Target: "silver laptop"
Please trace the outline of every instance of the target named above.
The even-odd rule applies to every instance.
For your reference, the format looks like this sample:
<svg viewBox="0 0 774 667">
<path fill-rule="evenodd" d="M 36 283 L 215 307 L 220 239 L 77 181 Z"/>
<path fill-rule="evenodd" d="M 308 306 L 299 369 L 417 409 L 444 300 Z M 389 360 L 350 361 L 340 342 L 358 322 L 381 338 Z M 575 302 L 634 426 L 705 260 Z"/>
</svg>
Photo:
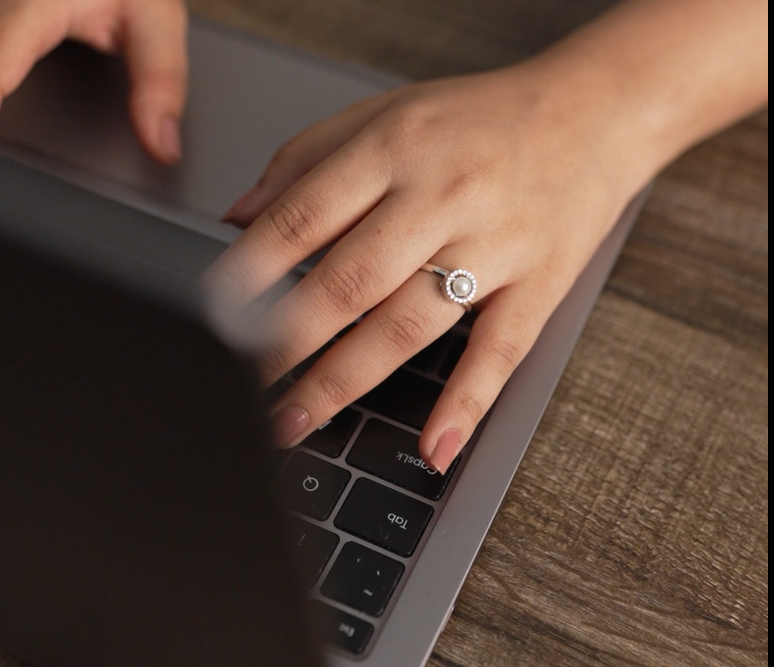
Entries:
<svg viewBox="0 0 774 667">
<path fill-rule="evenodd" d="M 328 664 L 333 666 L 418 667 L 425 664 L 454 607 L 457 595 L 645 197 L 635 199 L 545 328 L 530 354 L 516 371 L 474 439 L 445 478 L 423 467 L 417 453 L 417 436 L 451 368 L 465 345 L 465 321 L 281 460 L 279 477 L 288 511 L 287 525 L 295 546 L 298 578 L 318 612 Z M 137 146 L 126 112 L 126 82 L 121 63 L 69 44 L 38 65 L 28 80 L 0 108 L 0 179 L 18 179 L 18 188 L 31 202 L 39 196 L 26 173 L 43 173 L 77 188 L 52 191 L 51 201 L 38 201 L 24 221 L 52 237 L 84 239 L 107 259 L 121 256 L 129 274 L 133 265 L 157 268 L 154 288 L 173 296 L 181 283 L 190 283 L 240 232 L 216 219 L 257 178 L 277 148 L 301 129 L 366 97 L 402 82 L 358 68 L 335 64 L 215 26 L 194 22 L 190 36 L 191 72 L 190 100 L 183 126 L 184 160 L 172 170 L 155 165 Z M 142 214 L 136 225 L 116 224 L 82 215 L 52 220 L 44 206 L 67 206 L 82 197 L 93 193 Z"/>
</svg>

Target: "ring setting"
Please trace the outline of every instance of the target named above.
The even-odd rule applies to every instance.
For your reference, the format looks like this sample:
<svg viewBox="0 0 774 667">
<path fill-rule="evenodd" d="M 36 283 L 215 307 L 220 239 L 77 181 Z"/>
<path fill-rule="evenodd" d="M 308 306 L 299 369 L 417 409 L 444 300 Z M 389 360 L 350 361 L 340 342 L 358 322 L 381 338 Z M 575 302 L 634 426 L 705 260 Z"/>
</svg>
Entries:
<svg viewBox="0 0 774 667">
<path fill-rule="evenodd" d="M 469 312 L 472 308 L 471 303 L 477 292 L 477 283 L 473 274 L 467 270 L 459 269 L 448 271 L 432 264 L 425 264 L 420 270 L 440 276 L 442 279 L 440 286 L 443 294 L 450 300 L 461 305 Z"/>
<path fill-rule="evenodd" d="M 443 287 L 448 298 L 457 303 L 464 305 L 471 302 L 477 290 L 477 285 L 475 277 L 469 271 L 458 269 L 447 274 L 443 282 Z"/>
</svg>

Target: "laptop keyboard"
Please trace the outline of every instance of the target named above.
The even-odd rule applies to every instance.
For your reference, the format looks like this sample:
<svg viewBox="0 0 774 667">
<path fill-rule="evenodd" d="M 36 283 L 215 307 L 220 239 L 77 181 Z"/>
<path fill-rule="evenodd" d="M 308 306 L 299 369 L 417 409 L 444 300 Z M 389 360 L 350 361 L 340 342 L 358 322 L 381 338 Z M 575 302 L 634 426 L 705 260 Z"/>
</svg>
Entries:
<svg viewBox="0 0 774 667">
<path fill-rule="evenodd" d="M 446 500 L 446 494 L 460 464 L 459 456 L 445 476 L 428 468 L 418 452 L 419 434 L 466 344 L 468 325 L 464 322 L 418 354 L 375 389 L 309 436 L 285 461 L 280 475 L 286 506 L 291 513 L 290 534 L 303 584 L 309 589 L 319 633 L 325 642 L 348 655 L 361 656 L 373 645 L 424 543 Z M 295 380 L 319 357 L 319 353 L 289 374 Z"/>
</svg>

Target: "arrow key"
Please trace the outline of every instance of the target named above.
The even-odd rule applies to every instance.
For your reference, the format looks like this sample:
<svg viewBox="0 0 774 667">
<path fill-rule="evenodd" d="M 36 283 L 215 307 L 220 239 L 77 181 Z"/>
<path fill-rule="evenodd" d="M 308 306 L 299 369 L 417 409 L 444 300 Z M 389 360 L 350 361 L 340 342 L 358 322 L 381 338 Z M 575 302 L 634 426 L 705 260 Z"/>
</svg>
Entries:
<svg viewBox="0 0 774 667">
<path fill-rule="evenodd" d="M 404 571 L 404 566 L 399 562 L 355 542 L 345 544 L 324 582 L 321 588 L 322 595 L 372 616 L 379 617 L 384 613 L 390 598 Z"/>
</svg>

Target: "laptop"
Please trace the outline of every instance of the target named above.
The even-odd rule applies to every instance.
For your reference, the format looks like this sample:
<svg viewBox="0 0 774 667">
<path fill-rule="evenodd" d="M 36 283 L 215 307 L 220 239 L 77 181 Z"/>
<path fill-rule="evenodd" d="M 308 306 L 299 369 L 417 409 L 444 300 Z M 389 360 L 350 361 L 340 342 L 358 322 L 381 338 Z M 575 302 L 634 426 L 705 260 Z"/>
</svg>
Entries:
<svg viewBox="0 0 774 667">
<path fill-rule="evenodd" d="M 463 322 L 289 454 L 271 454 L 249 337 L 201 296 L 196 278 L 239 233 L 216 217 L 253 182 L 278 146 L 308 124 L 401 82 L 370 72 L 333 63 L 197 21 L 190 33 L 191 96 L 183 130 L 185 157 L 179 166 L 166 171 L 142 155 L 125 113 L 126 80 L 120 63 L 69 44 L 51 54 L 0 110 L 0 270 L 6 271 L 1 294 L 12 317 L 0 339 L 0 353 L 18 372 L 3 374 L 4 415 L 0 472 L 0 650 L 39 666 L 203 664 L 422 666 L 454 608 L 455 599 L 644 199 L 637 196 L 551 319 L 473 439 L 445 477 L 425 468 L 417 454 L 417 434 L 464 344 L 469 323 Z M 308 263 L 288 277 L 289 285 L 308 269 Z"/>
</svg>

